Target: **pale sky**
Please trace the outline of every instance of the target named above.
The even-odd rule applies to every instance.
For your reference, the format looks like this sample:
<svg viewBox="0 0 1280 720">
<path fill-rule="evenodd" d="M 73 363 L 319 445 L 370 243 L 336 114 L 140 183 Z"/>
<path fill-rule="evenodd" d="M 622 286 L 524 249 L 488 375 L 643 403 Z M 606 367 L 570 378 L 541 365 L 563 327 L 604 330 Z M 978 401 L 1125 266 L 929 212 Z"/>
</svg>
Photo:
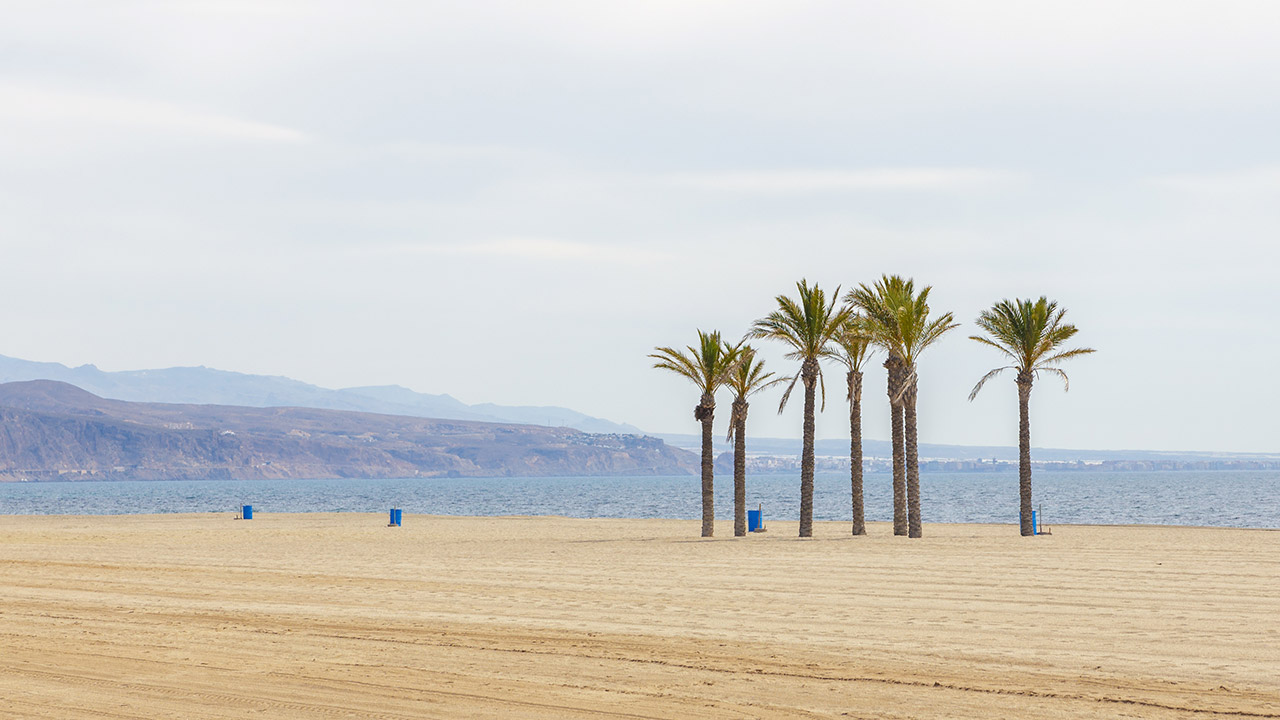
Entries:
<svg viewBox="0 0 1280 720">
<path fill-rule="evenodd" d="M 1016 396 L 1010 376 L 968 403 L 968 389 L 999 357 L 968 339 L 976 313 L 1000 298 L 1047 295 L 1062 302 L 1096 354 L 1070 364 L 1071 392 L 1048 376 L 1033 391 L 1033 440 L 1036 446 L 1277 452 L 1280 249 L 1280 2 L 1252 2 L 689 2 L 76 2 L 0 0 L 0 354 L 115 370 L 192 365 L 292 377 L 328 387 L 393 383 L 474 403 L 561 405 L 656 432 L 696 432 L 693 385 L 649 368 L 653 346 L 691 343 L 699 327 L 738 337 L 802 277 L 834 289 L 897 272 L 934 287 L 934 308 L 953 311 L 963 325 L 922 359 L 920 442 L 1016 444 Z M 750 434 L 798 437 L 800 400 L 778 417 L 775 391 L 753 402 Z M 842 371 L 831 367 L 819 437 L 848 435 Z M 867 376 L 866 436 L 888 437 L 882 368 Z M 764 348 L 770 368 L 793 373 L 778 348 Z M 731 399 L 722 394 L 719 434 Z"/>
</svg>

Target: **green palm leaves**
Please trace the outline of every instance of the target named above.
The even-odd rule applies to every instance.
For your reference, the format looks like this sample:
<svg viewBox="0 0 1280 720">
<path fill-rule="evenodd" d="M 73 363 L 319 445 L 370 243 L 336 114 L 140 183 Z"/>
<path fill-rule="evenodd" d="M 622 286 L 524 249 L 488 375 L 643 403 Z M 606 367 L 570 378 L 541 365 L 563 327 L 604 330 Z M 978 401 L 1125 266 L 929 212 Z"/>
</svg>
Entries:
<svg viewBox="0 0 1280 720">
<path fill-rule="evenodd" d="M 825 356 L 843 365 L 850 371 L 861 372 L 876 347 L 871 335 L 872 331 L 867 325 L 866 319 L 859 315 L 851 313 L 843 326 L 833 339 L 833 348 L 829 350 Z"/>
<path fill-rule="evenodd" d="M 1094 352 L 1091 348 L 1062 350 L 1061 346 L 1079 331 L 1074 325 L 1063 323 L 1065 309 L 1059 308 L 1057 303 L 1042 296 L 1037 300 L 1001 300 L 979 315 L 975 323 L 985 332 L 987 336 L 971 336 L 970 339 L 1000 350 L 1013 364 L 993 369 L 981 378 L 968 397 L 972 401 L 988 380 L 1006 370 L 1015 370 L 1028 382 L 1041 371 L 1058 375 L 1063 381 L 1065 387 L 1069 388 L 1069 380 L 1064 371 L 1055 366 L 1065 360 Z"/>
<path fill-rule="evenodd" d="M 722 341 L 719 331 L 708 333 L 698 330 L 698 345 L 688 346 L 683 351 L 670 347 L 657 347 L 649 357 L 657 360 L 652 367 L 673 372 L 693 382 L 704 395 L 713 395 L 716 389 L 727 381 L 737 359 L 738 349 Z"/>
<path fill-rule="evenodd" d="M 745 345 L 740 345 L 738 360 L 724 384 L 730 389 L 735 398 L 726 440 L 733 441 L 739 420 L 745 421 L 747 398 L 779 383 L 784 382 L 785 378 L 776 377 L 774 372 L 765 372 L 763 360 L 757 358 L 755 349 Z M 742 406 L 739 412 L 740 401 Z"/>
<path fill-rule="evenodd" d="M 747 338 L 775 340 L 791 348 L 785 358 L 802 361 L 801 371 L 792 377 L 779 406 L 780 414 L 785 407 L 796 381 L 809 372 L 812 379 L 822 380 L 818 359 L 830 354 L 833 341 L 847 324 L 853 312 L 847 308 L 835 309 L 839 294 L 839 287 L 828 302 L 825 292 L 815 285 L 811 288 L 803 278 L 797 285 L 799 296 L 798 301 L 784 295 L 775 297 L 779 309 L 754 322 L 747 334 Z"/>
<path fill-rule="evenodd" d="M 1032 521 L 1032 474 L 1030 452 L 1029 398 L 1034 380 L 1041 371 L 1056 374 L 1069 387 L 1068 377 L 1058 365 L 1065 360 L 1094 352 L 1092 348 L 1062 349 L 1063 345 L 1078 332 L 1076 326 L 1062 322 L 1066 311 L 1042 295 L 1038 300 L 1001 300 L 980 314 L 975 323 L 987 334 L 970 338 L 1000 351 L 1012 364 L 996 368 L 985 374 L 974 387 L 969 396 L 971 402 L 988 380 L 1006 370 L 1015 370 L 1019 399 L 1019 485 L 1020 531 L 1023 536 L 1035 535 L 1036 530 Z"/>
<path fill-rule="evenodd" d="M 932 288 L 928 285 L 916 293 L 913 279 L 905 279 L 896 275 L 883 277 L 872 286 L 862 285 L 846 294 L 846 301 L 859 310 L 865 318 L 864 325 L 866 334 L 872 342 L 902 359 L 908 367 L 914 368 L 923 351 L 937 342 L 944 334 L 958 326 L 950 312 L 930 319 L 929 296 Z"/>
</svg>

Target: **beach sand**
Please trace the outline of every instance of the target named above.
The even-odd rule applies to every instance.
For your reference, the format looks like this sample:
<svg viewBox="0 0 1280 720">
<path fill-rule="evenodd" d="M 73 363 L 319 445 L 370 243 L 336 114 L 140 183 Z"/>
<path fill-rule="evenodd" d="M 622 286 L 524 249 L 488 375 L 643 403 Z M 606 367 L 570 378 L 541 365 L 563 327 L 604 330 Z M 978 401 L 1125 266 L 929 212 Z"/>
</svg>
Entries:
<svg viewBox="0 0 1280 720">
<path fill-rule="evenodd" d="M 869 537 L 851 538 L 844 523 L 817 523 L 815 539 L 797 540 L 795 523 L 770 522 L 768 533 L 733 540 L 731 520 L 716 524 L 723 537 L 700 540 L 697 521 L 426 517 L 407 514 L 404 528 L 385 528 L 385 514 L 264 514 L 248 522 L 227 514 L 94 517 L 0 517 L 0 718 L 674 718 L 849 717 L 859 718 L 1280 717 L 1280 532 L 1199 528 L 1055 526 L 1051 536 L 1019 538 L 1013 526 L 926 525 L 924 540 L 895 539 L 885 524 L 871 524 Z"/>
</svg>

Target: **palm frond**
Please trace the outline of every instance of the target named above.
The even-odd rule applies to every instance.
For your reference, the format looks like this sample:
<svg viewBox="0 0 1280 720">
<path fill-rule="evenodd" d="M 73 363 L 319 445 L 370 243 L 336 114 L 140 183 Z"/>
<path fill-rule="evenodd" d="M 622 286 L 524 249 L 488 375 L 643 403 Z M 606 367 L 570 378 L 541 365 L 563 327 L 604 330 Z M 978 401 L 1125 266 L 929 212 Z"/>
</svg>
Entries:
<svg viewBox="0 0 1280 720">
<path fill-rule="evenodd" d="M 996 349 L 1008 356 L 1015 361 L 1019 359 L 1018 355 L 1010 350 L 1006 347 L 986 337 L 978 336 L 969 336 L 969 339 L 989 346 Z"/>
<path fill-rule="evenodd" d="M 778 409 L 778 413 L 780 416 L 783 412 L 791 394 L 796 384 L 800 377 L 800 373 L 798 372 L 791 377 L 788 385 L 782 396 Z"/>
<path fill-rule="evenodd" d="M 692 359 L 696 354 L 692 347 L 687 347 L 688 355 L 671 347 L 657 347 L 657 352 L 648 356 L 657 360 L 654 364 L 654 368 L 668 370 L 681 375 L 696 383 L 701 383 L 702 376 L 696 366 L 696 362 Z"/>
<path fill-rule="evenodd" d="M 1054 367 L 1040 367 L 1034 372 L 1044 372 L 1056 374 L 1063 381 L 1064 387 L 1064 392 L 1069 390 L 1069 379 L 1066 373 L 1062 369 Z"/>
<path fill-rule="evenodd" d="M 918 376 L 914 368 L 910 368 L 907 373 L 902 379 L 895 395 L 891 397 L 891 404 L 900 404 L 907 391 L 918 381 Z"/>
<path fill-rule="evenodd" d="M 1012 366 L 1007 366 L 996 368 L 990 371 L 983 376 L 974 387 L 968 397 L 969 401 L 973 401 L 976 397 L 987 381 L 993 378 L 1005 370 L 1014 369 Z"/>
<path fill-rule="evenodd" d="M 820 412 L 825 412 L 825 382 L 824 377 L 820 370 L 817 374 L 818 382 L 819 383 L 821 400 Z"/>
<path fill-rule="evenodd" d="M 1096 352 L 1096 350 L 1089 348 L 1079 348 L 1057 353 L 1051 356 L 1042 359 L 1037 362 L 1037 369 L 1046 365 L 1050 365 L 1059 363 L 1067 359 Z"/>
</svg>

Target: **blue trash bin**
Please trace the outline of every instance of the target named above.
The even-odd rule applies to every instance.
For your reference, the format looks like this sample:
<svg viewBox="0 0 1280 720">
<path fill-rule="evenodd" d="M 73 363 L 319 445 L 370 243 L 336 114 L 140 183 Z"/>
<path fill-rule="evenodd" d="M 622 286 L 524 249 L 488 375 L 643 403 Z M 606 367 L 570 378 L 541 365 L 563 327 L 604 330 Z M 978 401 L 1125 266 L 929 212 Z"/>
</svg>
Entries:
<svg viewBox="0 0 1280 720">
<path fill-rule="evenodd" d="M 249 520 L 253 519 L 253 505 L 243 505 L 242 508 L 242 519 Z"/>
<path fill-rule="evenodd" d="M 747 516 L 748 532 L 758 532 L 762 527 L 762 510 L 747 510 Z"/>
</svg>

